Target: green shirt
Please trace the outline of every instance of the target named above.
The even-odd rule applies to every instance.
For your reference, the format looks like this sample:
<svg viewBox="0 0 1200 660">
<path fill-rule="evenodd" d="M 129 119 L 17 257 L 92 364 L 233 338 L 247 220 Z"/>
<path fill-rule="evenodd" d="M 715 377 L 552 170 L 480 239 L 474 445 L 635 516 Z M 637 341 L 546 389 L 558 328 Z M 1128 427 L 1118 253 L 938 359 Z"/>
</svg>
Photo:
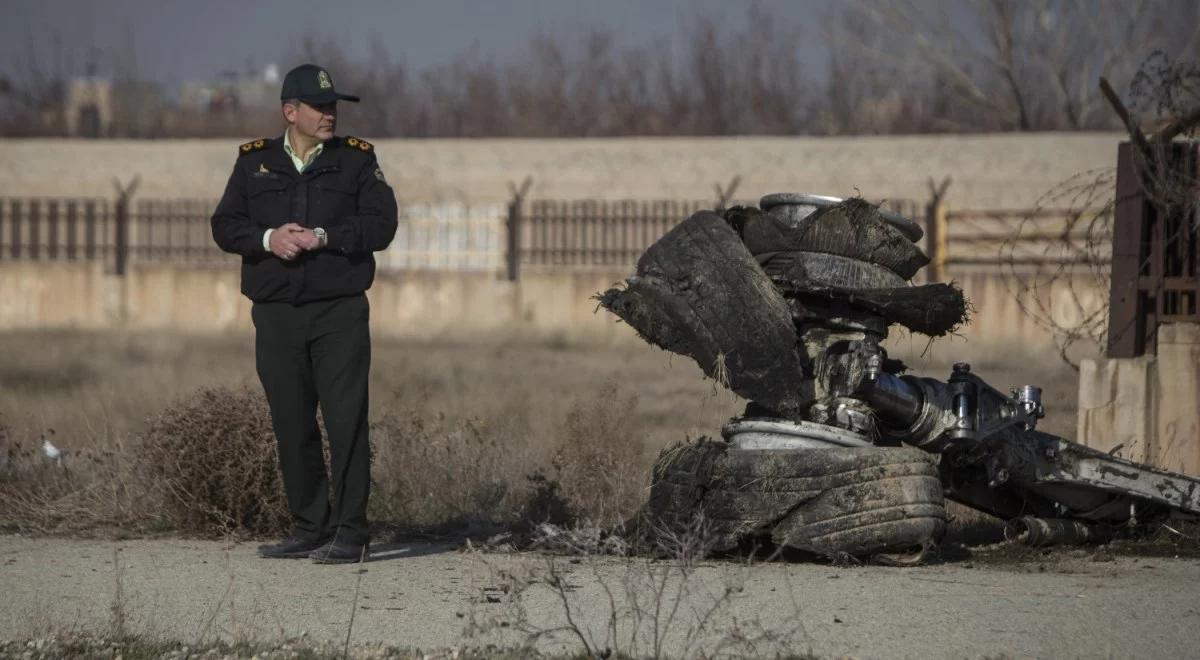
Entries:
<svg viewBox="0 0 1200 660">
<path fill-rule="evenodd" d="M 319 142 L 312 150 L 307 159 L 302 159 L 300 155 L 294 150 L 290 143 L 290 128 L 285 129 L 283 140 L 283 147 L 285 152 L 291 159 L 298 173 L 303 173 L 304 169 L 312 163 L 320 154 L 323 150 L 323 143 Z"/>
</svg>

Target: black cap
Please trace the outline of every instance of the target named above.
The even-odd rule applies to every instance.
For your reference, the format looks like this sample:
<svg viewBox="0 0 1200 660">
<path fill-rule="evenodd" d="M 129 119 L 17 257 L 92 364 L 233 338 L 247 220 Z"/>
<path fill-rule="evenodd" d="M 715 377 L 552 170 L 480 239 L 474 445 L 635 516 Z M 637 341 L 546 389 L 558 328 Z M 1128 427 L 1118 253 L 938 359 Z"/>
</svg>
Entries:
<svg viewBox="0 0 1200 660">
<path fill-rule="evenodd" d="M 353 102 L 359 102 L 359 97 L 335 92 L 330 74 L 324 69 L 312 64 L 304 64 L 290 70 L 286 75 L 282 85 L 281 100 L 296 99 L 311 104 L 320 104 L 343 100 Z"/>
</svg>

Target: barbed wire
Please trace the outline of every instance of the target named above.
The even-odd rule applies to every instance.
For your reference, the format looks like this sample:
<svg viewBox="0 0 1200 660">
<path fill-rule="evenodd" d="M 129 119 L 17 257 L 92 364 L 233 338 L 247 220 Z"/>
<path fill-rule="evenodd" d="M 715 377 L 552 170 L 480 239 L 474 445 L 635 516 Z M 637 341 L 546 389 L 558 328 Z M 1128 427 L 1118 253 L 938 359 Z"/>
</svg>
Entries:
<svg viewBox="0 0 1200 660">
<path fill-rule="evenodd" d="M 1106 340 L 1108 316 L 1107 293 L 1111 287 L 1110 274 L 1116 171 L 1115 167 L 1094 169 L 1076 175 L 1052 188 L 1036 202 L 1032 211 L 1021 218 L 1001 248 L 1002 277 L 1006 287 L 1024 314 L 1040 327 L 1049 331 L 1060 354 L 1067 363 L 1078 368 L 1070 350 L 1082 343 L 1102 346 Z M 1048 233 L 1040 221 L 1053 209 L 1056 227 Z"/>
<path fill-rule="evenodd" d="M 1030 213 L 1023 217 L 1001 248 L 1003 280 L 1022 311 L 1039 326 L 1049 331 L 1062 358 L 1075 369 L 1079 366 L 1071 349 L 1083 344 L 1101 348 L 1108 343 L 1114 231 L 1114 212 L 1119 201 L 1116 196 L 1116 167 L 1104 167 L 1082 172 L 1054 186 L 1039 199 Z M 1162 52 L 1154 52 L 1143 62 L 1130 85 L 1131 107 L 1137 112 L 1157 119 L 1141 122 L 1114 99 L 1114 108 L 1127 122 L 1135 148 L 1131 150 L 1138 179 L 1138 193 L 1155 212 L 1159 235 L 1138 237 L 1140 241 L 1162 241 L 1164 252 L 1174 250 L 1176 260 L 1194 259 L 1195 246 L 1185 245 L 1188 226 L 1200 231 L 1200 182 L 1197 178 L 1199 156 L 1194 148 L 1181 153 L 1174 139 L 1181 135 L 1194 138 L 1200 130 L 1200 66 L 1172 59 Z M 1038 223 L 1049 215 L 1058 223 L 1049 234 Z M 1148 138 L 1139 129 L 1142 124 L 1158 125 L 1155 135 Z M 1138 265 L 1137 274 L 1151 272 L 1148 253 Z M 1038 259 L 1028 259 L 1030 246 L 1038 246 Z"/>
</svg>

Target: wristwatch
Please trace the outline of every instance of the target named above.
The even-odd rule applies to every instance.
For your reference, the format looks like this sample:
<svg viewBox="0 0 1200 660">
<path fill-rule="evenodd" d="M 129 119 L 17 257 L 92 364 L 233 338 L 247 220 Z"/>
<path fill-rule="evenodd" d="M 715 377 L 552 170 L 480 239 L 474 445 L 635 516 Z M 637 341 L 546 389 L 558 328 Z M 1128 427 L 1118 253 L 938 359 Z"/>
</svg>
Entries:
<svg viewBox="0 0 1200 660">
<path fill-rule="evenodd" d="M 318 240 L 318 247 L 326 247 L 328 240 L 328 236 L 326 230 L 320 227 L 312 229 L 314 234 Z"/>
</svg>

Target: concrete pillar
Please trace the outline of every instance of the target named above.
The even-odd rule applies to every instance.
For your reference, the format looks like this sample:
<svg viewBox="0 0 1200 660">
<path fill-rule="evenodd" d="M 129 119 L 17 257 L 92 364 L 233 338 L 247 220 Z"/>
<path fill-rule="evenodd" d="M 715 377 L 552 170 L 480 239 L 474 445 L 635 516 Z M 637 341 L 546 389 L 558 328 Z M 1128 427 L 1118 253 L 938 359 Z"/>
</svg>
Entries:
<svg viewBox="0 0 1200 660">
<path fill-rule="evenodd" d="M 1200 474 L 1200 323 L 1170 323 L 1159 326 L 1157 337 L 1157 357 L 1155 387 L 1157 413 L 1155 417 L 1154 451 L 1157 458 L 1155 464 L 1170 470 L 1191 474 Z"/>
<path fill-rule="evenodd" d="M 1077 441 L 1089 447 L 1106 452 L 1116 450 L 1121 457 L 1144 463 L 1152 457 L 1149 442 L 1153 433 L 1152 390 L 1154 360 L 1153 356 L 1128 359 L 1086 359 L 1081 362 L 1078 406 Z"/>
<path fill-rule="evenodd" d="M 1187 474 L 1200 475 L 1200 323 L 1171 323 L 1158 326 L 1157 355 L 1132 358 L 1085 360 L 1081 362 L 1077 441 L 1101 451 L 1110 451 L 1119 446 L 1118 455 L 1124 458 Z"/>
</svg>

